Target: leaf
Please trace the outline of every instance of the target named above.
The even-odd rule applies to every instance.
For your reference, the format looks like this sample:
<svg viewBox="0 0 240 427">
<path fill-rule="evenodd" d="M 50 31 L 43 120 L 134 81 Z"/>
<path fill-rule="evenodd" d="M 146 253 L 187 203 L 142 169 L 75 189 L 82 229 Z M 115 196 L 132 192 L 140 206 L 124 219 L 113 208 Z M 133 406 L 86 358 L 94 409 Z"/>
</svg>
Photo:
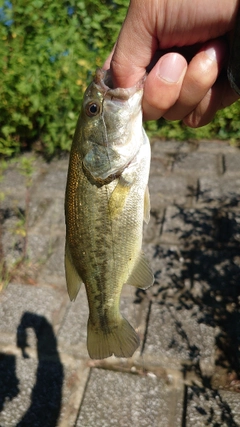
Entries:
<svg viewBox="0 0 240 427">
<path fill-rule="evenodd" d="M 0 64 L 1 70 L 0 109 L 0 154 L 10 156 L 35 140 L 42 140 L 45 152 L 53 154 L 59 150 L 69 150 L 84 90 L 89 83 L 96 68 L 102 65 L 115 42 L 129 6 L 129 0 L 70 0 L 66 3 L 55 0 L 13 0 L 9 3 L 7 0 L 0 3 L 7 20 L 12 20 L 11 26 L 0 24 Z M 173 138 L 182 140 L 188 138 L 231 138 L 236 141 L 240 138 L 240 101 L 219 112 L 209 125 L 199 129 L 189 129 L 181 121 L 171 122 L 163 120 L 145 123 L 149 135 L 157 135 L 161 138 Z"/>
</svg>

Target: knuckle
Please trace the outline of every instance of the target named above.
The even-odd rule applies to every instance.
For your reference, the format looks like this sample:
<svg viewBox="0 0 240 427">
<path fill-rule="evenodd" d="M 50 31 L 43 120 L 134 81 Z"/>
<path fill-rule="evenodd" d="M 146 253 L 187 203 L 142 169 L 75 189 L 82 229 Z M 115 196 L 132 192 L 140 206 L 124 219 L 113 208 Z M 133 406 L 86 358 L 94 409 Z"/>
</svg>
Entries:
<svg viewBox="0 0 240 427">
<path fill-rule="evenodd" d="M 202 116 L 197 113 L 196 110 L 195 110 L 183 118 L 183 123 L 189 127 L 194 128 L 196 128 L 200 126 L 200 121 L 201 123 Z"/>
</svg>

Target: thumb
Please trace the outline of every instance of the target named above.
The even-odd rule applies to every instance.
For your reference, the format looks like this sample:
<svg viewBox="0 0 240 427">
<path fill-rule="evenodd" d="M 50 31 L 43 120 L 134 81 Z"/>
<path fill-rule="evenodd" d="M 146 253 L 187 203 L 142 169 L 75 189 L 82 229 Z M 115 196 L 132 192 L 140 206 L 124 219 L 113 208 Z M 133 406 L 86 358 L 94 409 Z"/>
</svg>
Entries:
<svg viewBox="0 0 240 427">
<path fill-rule="evenodd" d="M 146 73 L 146 68 L 149 64 L 154 54 L 158 47 L 157 39 L 149 32 L 147 26 L 145 25 L 139 8 L 136 7 L 134 2 L 131 2 L 127 15 L 122 27 L 116 44 L 111 54 L 105 63 L 104 68 L 105 68 L 110 64 L 111 71 L 114 87 L 130 87 L 136 84 Z"/>
<path fill-rule="evenodd" d="M 143 106 L 144 120 L 155 120 L 161 117 L 167 110 L 173 106 L 178 99 L 187 69 L 187 60 L 181 55 L 174 52 L 170 52 L 162 56 L 147 76 L 144 87 Z"/>
</svg>

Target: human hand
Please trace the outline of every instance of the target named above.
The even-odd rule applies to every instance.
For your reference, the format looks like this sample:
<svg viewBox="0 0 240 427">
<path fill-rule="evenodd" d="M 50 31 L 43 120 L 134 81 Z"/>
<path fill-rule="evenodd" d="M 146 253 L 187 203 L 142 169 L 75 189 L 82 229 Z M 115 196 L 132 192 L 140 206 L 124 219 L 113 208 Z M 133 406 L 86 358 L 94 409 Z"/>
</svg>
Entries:
<svg viewBox="0 0 240 427">
<path fill-rule="evenodd" d="M 217 111 L 233 103 L 238 99 L 238 95 L 231 89 L 226 75 L 222 71 L 228 59 L 229 51 L 227 40 L 228 34 L 234 27 L 238 5 L 238 0 L 131 0 L 128 12 L 114 50 L 105 63 L 104 68 L 111 68 L 114 87 L 130 87 L 137 83 L 145 74 L 149 66 L 150 70 L 145 82 L 143 100 L 143 111 L 145 120 L 155 120 L 162 116 L 171 120 L 181 120 L 190 127 L 196 127 L 204 125 L 211 121 Z M 185 60 L 190 55 L 190 61 Z M 149 65 L 154 61 L 156 65 Z"/>
</svg>

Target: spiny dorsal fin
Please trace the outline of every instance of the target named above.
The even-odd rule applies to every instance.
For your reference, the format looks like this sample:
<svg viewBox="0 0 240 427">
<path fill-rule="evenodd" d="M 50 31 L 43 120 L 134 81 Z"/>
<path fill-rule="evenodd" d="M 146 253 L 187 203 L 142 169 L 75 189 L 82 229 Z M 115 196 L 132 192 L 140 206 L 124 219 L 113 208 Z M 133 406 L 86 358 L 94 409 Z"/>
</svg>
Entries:
<svg viewBox="0 0 240 427">
<path fill-rule="evenodd" d="M 148 260 L 146 259 L 145 254 L 141 252 L 135 264 L 132 272 L 130 276 L 127 281 L 127 284 L 134 286 L 138 288 L 145 289 L 149 288 L 153 283 L 154 279 L 154 276 Z"/>
</svg>

